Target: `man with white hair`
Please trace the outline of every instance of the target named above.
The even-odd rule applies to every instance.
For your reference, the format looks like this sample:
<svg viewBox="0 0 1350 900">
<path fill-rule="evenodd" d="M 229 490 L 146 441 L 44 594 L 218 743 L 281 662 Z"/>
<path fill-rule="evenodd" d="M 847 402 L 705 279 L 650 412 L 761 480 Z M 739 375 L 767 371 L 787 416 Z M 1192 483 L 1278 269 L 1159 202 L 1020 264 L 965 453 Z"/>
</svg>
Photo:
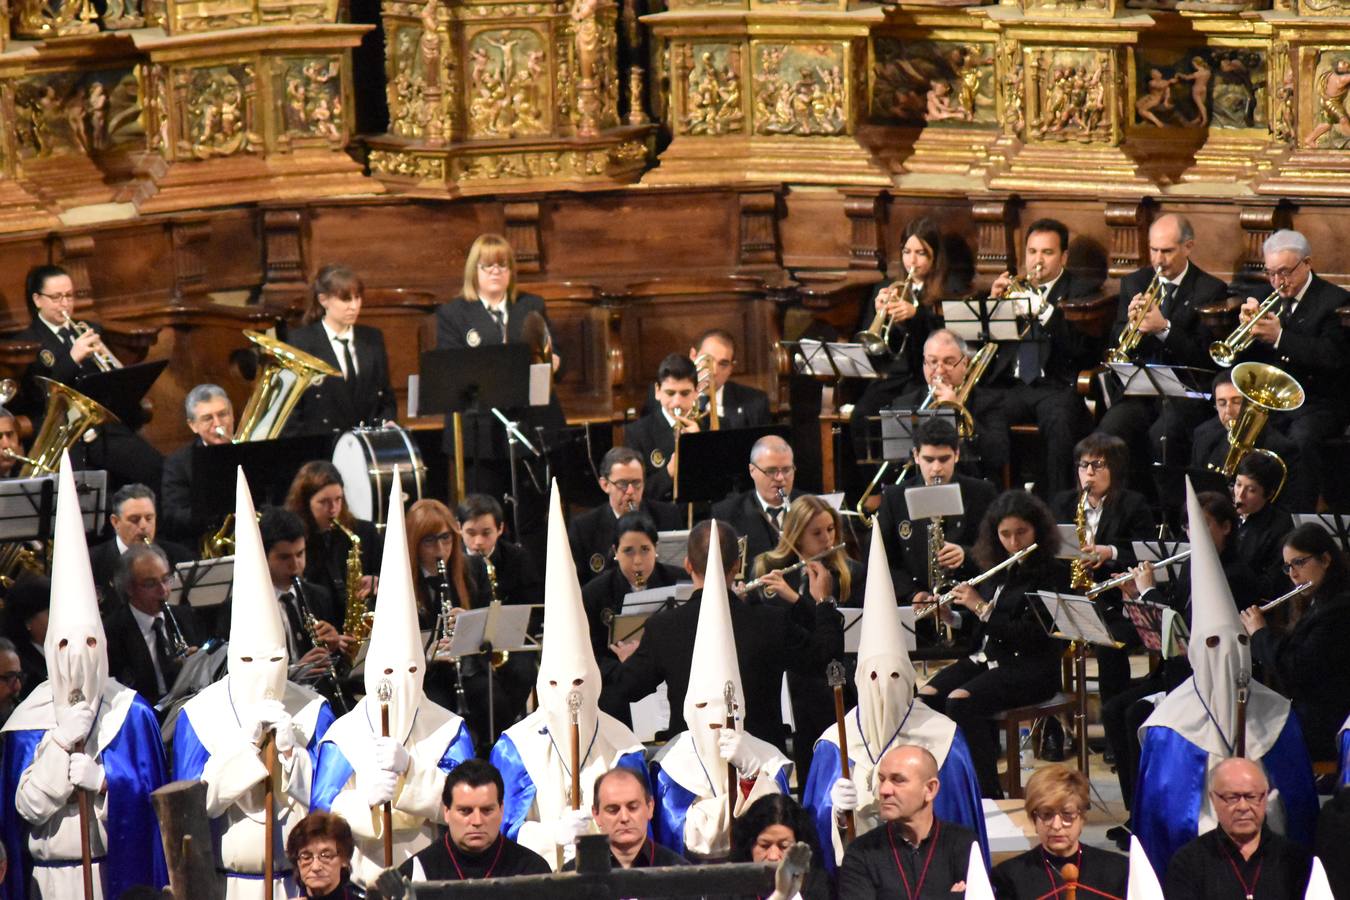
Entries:
<svg viewBox="0 0 1350 900">
<path fill-rule="evenodd" d="M 234 438 L 235 422 L 231 401 L 222 387 L 209 383 L 195 386 L 188 394 L 184 404 L 187 428 L 195 435 L 193 440 L 169 454 L 165 459 L 161 484 L 162 506 L 161 512 L 162 528 L 167 536 L 194 546 L 210 523 L 194 520 L 192 514 L 192 456 L 195 447 L 227 444 Z"/>
<path fill-rule="evenodd" d="M 1273 417 L 1270 425 L 1280 429 L 1298 445 L 1312 484 L 1314 498 L 1322 481 L 1321 441 L 1339 434 L 1345 423 L 1344 370 L 1350 358 L 1350 343 L 1341 324 L 1338 309 L 1350 302 L 1350 294 L 1313 273 L 1312 250 L 1306 237 L 1296 231 L 1285 229 L 1274 232 L 1263 244 L 1265 274 L 1281 299 L 1275 310 L 1262 316 L 1252 329 L 1253 344 L 1237 358 L 1241 361 L 1254 361 L 1275 365 L 1296 379 L 1305 391 L 1305 401 L 1299 409 Z M 1256 313 L 1261 299 L 1248 296 L 1240 311 L 1244 323 Z"/>
<path fill-rule="evenodd" d="M 55 520 L 51 607 L 44 645 L 49 679 L 34 690 L 4 724 L 2 795 L 13 804 L 2 818 L 9 868 L 4 884 L 7 900 L 62 900 L 82 896 L 82 831 L 87 828 L 96 897 L 116 898 L 133 885 L 165 886 L 167 879 L 158 827 L 149 795 L 166 782 L 164 754 L 156 715 L 143 698 L 108 676 L 107 642 L 98 611 L 69 455 L 62 454 Z"/>
<path fill-rule="evenodd" d="M 1166 695 L 1140 729 L 1142 750 L 1132 816 L 1135 832 L 1160 875 L 1178 848 L 1218 824 L 1212 793 L 1203 789 L 1209 774 L 1222 760 L 1239 753 L 1262 763 L 1273 787 L 1279 791 L 1280 808 L 1272 811 L 1276 829 L 1303 845 L 1311 845 L 1318 807 L 1309 756 L 1297 717 L 1291 710 L 1290 701 L 1251 678 L 1251 651 L 1215 547 L 1206 528 L 1191 528 L 1191 630 L 1187 653 L 1194 674 Z M 1188 522 L 1204 522 L 1199 500 L 1187 482 Z M 1239 697 L 1245 696 L 1245 735 L 1237 735 Z"/>
<path fill-rule="evenodd" d="M 248 485 L 241 469 L 236 484 L 236 548 L 227 674 L 191 698 L 180 710 L 174 734 L 174 779 L 203 781 L 206 785 L 206 813 L 214 822 L 215 858 L 226 879 L 226 896 L 232 900 L 264 898 L 265 788 L 269 775 L 263 748 L 269 740 L 275 745 L 277 786 L 274 810 L 273 860 L 285 860 L 284 846 L 292 826 L 307 814 L 319 741 L 333 722 L 333 712 L 321 695 L 286 679 L 289 661 L 279 605 L 273 599 L 267 563 Z M 273 867 L 274 890 L 279 897 L 294 889 L 299 880 L 281 866 Z"/>
<path fill-rule="evenodd" d="M 752 490 L 729 496 L 712 507 L 712 518 L 733 524 L 738 534 L 746 537 L 747 547 L 745 557 L 747 564 L 777 545 L 785 516 L 790 502 L 805 493 L 794 488 L 796 470 L 793 450 L 787 441 L 776 435 L 768 435 L 755 442 L 750 453 L 749 473 L 754 486 Z"/>
</svg>

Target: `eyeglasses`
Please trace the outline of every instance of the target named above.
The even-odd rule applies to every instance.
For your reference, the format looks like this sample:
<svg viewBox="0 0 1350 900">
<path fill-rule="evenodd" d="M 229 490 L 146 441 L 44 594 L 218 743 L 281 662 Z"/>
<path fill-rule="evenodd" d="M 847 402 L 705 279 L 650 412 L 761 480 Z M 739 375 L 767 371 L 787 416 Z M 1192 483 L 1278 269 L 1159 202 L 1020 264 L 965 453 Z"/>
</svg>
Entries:
<svg viewBox="0 0 1350 900">
<path fill-rule="evenodd" d="M 338 859 L 338 853 L 332 850 L 323 850 L 316 854 L 310 851 L 306 850 L 297 854 L 297 862 L 301 865 L 312 865 L 316 860 L 321 862 L 325 865 L 331 864 Z"/>
<path fill-rule="evenodd" d="M 158 579 L 146 579 L 135 582 L 134 585 L 138 590 L 150 591 L 159 588 L 170 590 L 178 584 L 178 577 L 176 573 L 170 573 Z"/>
<path fill-rule="evenodd" d="M 506 264 L 502 263 L 495 263 L 485 264 L 480 262 L 477 266 L 479 271 L 494 273 L 499 274 L 508 272 L 510 267 Z"/>
<path fill-rule="evenodd" d="M 25 674 L 20 670 L 15 672 L 0 673 L 0 682 L 5 682 L 10 683 L 16 686 L 21 686 L 25 679 Z"/>
<path fill-rule="evenodd" d="M 1291 267 L 1275 269 L 1266 268 L 1264 271 L 1267 279 L 1274 279 L 1283 280 L 1288 278 L 1306 263 L 1309 261 L 1306 257 Z"/>
<path fill-rule="evenodd" d="M 1297 557 L 1281 565 L 1281 569 L 1285 574 L 1289 574 L 1293 569 L 1300 569 L 1312 559 L 1312 555 L 1304 555 L 1306 556 Z"/>
<path fill-rule="evenodd" d="M 613 480 L 605 479 L 609 484 L 617 489 L 622 493 L 626 493 L 631 490 L 634 491 L 641 489 L 644 484 L 643 479 L 629 479 Z"/>
<path fill-rule="evenodd" d="M 1089 470 L 1095 472 L 1099 471 L 1107 467 L 1107 463 L 1103 460 L 1080 460 L 1077 464 L 1078 471 L 1085 471 Z"/>
<path fill-rule="evenodd" d="M 751 465 L 767 477 L 772 479 L 779 478 L 787 478 L 794 474 L 796 469 L 795 465 L 765 468 L 752 463 Z"/>
<path fill-rule="evenodd" d="M 1052 824 L 1057 817 L 1065 826 L 1071 826 L 1080 818 L 1081 812 L 1074 810 L 1057 810 L 1043 809 L 1033 812 L 1033 818 L 1043 824 Z"/>
<path fill-rule="evenodd" d="M 1211 792 L 1211 796 L 1228 806 L 1235 806 L 1242 802 L 1254 806 L 1264 802 L 1268 792 L 1257 792 L 1245 793 L 1233 792 L 1227 793 Z"/>
<path fill-rule="evenodd" d="M 40 296 L 56 302 L 74 301 L 76 295 L 72 292 L 66 292 L 58 294 L 50 294 L 43 292 L 38 292 Z"/>
<path fill-rule="evenodd" d="M 420 544 L 426 546 L 452 541 L 454 535 L 450 530 L 439 533 L 425 536 L 420 540 Z"/>
</svg>

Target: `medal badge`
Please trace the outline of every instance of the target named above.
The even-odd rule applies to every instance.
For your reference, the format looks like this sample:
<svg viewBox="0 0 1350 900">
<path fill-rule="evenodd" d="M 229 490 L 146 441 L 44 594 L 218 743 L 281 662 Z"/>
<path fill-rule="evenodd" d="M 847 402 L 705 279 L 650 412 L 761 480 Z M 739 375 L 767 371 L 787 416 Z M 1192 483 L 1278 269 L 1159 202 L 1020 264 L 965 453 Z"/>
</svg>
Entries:
<svg viewBox="0 0 1350 900">
<path fill-rule="evenodd" d="M 477 330 L 472 328 L 467 331 L 465 339 L 468 347 L 475 348 L 481 345 L 482 340 L 480 335 Z"/>
<path fill-rule="evenodd" d="M 603 570 L 605 563 L 605 559 L 601 553 L 594 553 L 589 560 L 589 566 L 592 572 L 598 574 Z"/>
<path fill-rule="evenodd" d="M 51 350 L 45 349 L 40 350 L 39 357 L 43 364 L 48 367 L 54 367 L 55 361 L 55 357 Z"/>
<path fill-rule="evenodd" d="M 899 536 L 901 540 L 909 540 L 913 532 L 912 523 L 908 520 L 903 520 L 899 526 Z"/>
<path fill-rule="evenodd" d="M 662 451 L 658 449 L 654 449 L 651 453 L 649 458 L 653 467 L 660 468 L 665 465 L 666 459 Z"/>
</svg>

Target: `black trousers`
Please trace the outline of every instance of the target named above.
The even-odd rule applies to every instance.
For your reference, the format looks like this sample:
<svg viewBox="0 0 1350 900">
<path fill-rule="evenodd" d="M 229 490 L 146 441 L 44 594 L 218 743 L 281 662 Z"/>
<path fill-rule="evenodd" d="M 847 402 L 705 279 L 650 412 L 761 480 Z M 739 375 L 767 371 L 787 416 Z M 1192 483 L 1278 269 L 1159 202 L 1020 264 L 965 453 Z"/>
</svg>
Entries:
<svg viewBox="0 0 1350 900">
<path fill-rule="evenodd" d="M 1321 445 L 1324 440 L 1338 435 L 1344 427 L 1345 416 L 1326 400 L 1310 400 L 1297 410 L 1272 416 L 1268 425 L 1278 428 L 1299 447 L 1301 482 L 1300 492 L 1304 496 L 1281 498 L 1281 506 L 1296 511 L 1311 511 L 1321 491 L 1325 477 Z"/>
<path fill-rule="evenodd" d="M 1159 679 L 1147 678 L 1119 692 L 1102 706 L 1102 719 L 1107 741 L 1112 750 L 1123 801 L 1127 810 L 1132 808 L 1133 794 L 1136 786 L 1141 752 L 1138 730 L 1154 709 L 1154 704 L 1143 698 L 1165 690 L 1165 685 Z"/>
<path fill-rule="evenodd" d="M 983 796 L 998 799 L 1004 796 L 997 772 L 998 750 L 998 734 L 989 717 L 999 711 L 1049 699 L 1060 687 L 1059 656 L 1041 659 L 1019 660 L 1001 664 L 995 668 L 964 658 L 943 669 L 927 685 L 937 691 L 936 695 L 922 694 L 918 697 L 932 708 L 951 717 L 965 736 Z M 949 694 L 958 689 L 965 689 L 971 696 L 963 698 L 951 698 Z"/>
<path fill-rule="evenodd" d="M 1037 493 L 1044 497 L 1051 497 L 1062 491 L 1076 488 L 1077 482 L 1073 468 L 1073 449 L 1076 442 L 1087 434 L 1091 426 L 1086 407 L 1073 386 L 1058 386 L 1042 378 L 1031 386 L 1019 381 L 1004 391 L 1004 411 L 1009 425 L 1035 422 L 1039 429 L 1046 468 Z"/>
</svg>

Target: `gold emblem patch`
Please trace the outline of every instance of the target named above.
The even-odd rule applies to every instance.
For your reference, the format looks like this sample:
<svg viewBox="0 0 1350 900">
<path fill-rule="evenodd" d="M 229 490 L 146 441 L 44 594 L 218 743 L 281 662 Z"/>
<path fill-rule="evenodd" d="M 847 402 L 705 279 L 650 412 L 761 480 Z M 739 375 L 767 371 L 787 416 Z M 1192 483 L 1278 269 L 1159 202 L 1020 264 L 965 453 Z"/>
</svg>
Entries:
<svg viewBox="0 0 1350 900">
<path fill-rule="evenodd" d="M 589 562 L 590 569 L 594 573 L 599 573 L 603 570 L 605 563 L 605 558 L 599 553 L 595 553 L 590 557 Z"/>
<path fill-rule="evenodd" d="M 649 458 L 653 467 L 660 468 L 665 465 L 666 459 L 663 453 L 660 449 L 654 449 L 651 453 Z"/>
<path fill-rule="evenodd" d="M 899 526 L 899 536 L 901 540 L 909 540 L 913 532 L 912 523 L 908 520 L 903 520 Z"/>
<path fill-rule="evenodd" d="M 481 337 L 476 329 L 469 329 L 465 338 L 466 342 L 469 347 L 478 347 L 481 343 Z"/>
<path fill-rule="evenodd" d="M 48 367 L 53 367 L 55 363 L 55 356 L 50 350 L 43 348 L 38 355 L 43 364 Z"/>
</svg>

